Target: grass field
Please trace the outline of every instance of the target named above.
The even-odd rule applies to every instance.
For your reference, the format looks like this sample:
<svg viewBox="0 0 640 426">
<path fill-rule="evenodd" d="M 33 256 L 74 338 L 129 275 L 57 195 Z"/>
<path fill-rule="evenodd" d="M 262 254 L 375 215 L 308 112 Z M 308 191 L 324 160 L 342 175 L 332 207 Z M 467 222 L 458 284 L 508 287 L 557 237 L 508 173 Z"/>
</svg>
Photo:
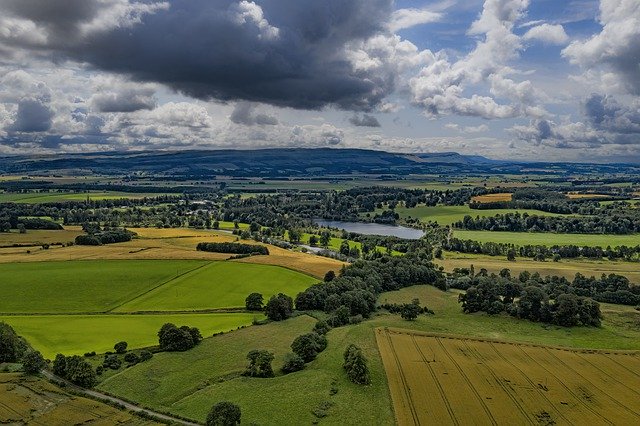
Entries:
<svg viewBox="0 0 640 426">
<path fill-rule="evenodd" d="M 534 245 L 565 245 L 572 244 L 580 246 L 600 246 L 605 247 L 609 246 L 613 247 L 621 245 L 635 246 L 640 244 L 640 234 L 622 235 L 600 234 L 571 234 L 549 233 L 534 233 L 482 231 L 454 230 L 454 237 L 462 239 L 468 239 L 483 242 L 507 243 L 519 245 L 531 244 Z"/>
<path fill-rule="evenodd" d="M 515 262 L 506 260 L 503 256 L 497 257 L 462 253 L 444 252 L 444 259 L 436 259 L 436 263 L 443 266 L 449 273 L 455 268 L 468 268 L 473 265 L 477 272 L 480 268 L 484 268 L 491 272 L 498 274 L 503 268 L 507 268 L 511 271 L 512 275 L 516 275 L 523 271 L 538 272 L 543 276 L 552 275 L 562 276 L 572 280 L 577 272 L 587 276 L 594 276 L 598 277 L 603 274 L 616 273 L 627 277 L 634 283 L 640 284 L 640 269 L 637 262 L 631 262 L 600 260 L 586 260 L 588 259 L 538 262 L 528 258 L 518 258 Z"/>
<path fill-rule="evenodd" d="M 0 313 L 43 313 L 106 312 L 159 285 L 170 281 L 180 275 L 206 264 L 202 261 L 179 260 L 173 261 L 136 260 L 132 261 L 115 261 L 80 261 L 24 263 L 8 263 L 0 264 L 0 291 L 3 296 L 0 300 Z"/>
<path fill-rule="evenodd" d="M 137 348 L 158 345 L 157 332 L 164 323 L 171 322 L 179 326 L 186 325 L 199 328 L 203 336 L 209 336 L 214 333 L 236 329 L 237 327 L 251 325 L 254 318 L 261 319 L 263 314 L 255 313 L 214 313 L 212 314 L 173 314 L 151 315 L 52 315 L 0 316 L 0 320 L 9 324 L 35 348 L 43 353 L 45 357 L 52 359 L 56 353 L 62 353 L 66 355 L 81 354 L 92 351 L 100 353 L 113 349 L 115 342 L 127 341 L 130 348 Z"/>
<path fill-rule="evenodd" d="M 53 192 L 12 193 L 0 193 L 0 202 L 9 202 L 35 204 L 42 203 L 74 201 L 84 201 L 88 198 L 91 200 L 102 200 L 128 198 L 132 199 L 136 199 L 148 197 L 157 197 L 163 195 L 177 195 L 179 194 L 157 193 L 136 193 L 109 191 L 101 192 L 87 192 L 79 193 L 63 192 L 59 193 Z"/>
<path fill-rule="evenodd" d="M 85 424 L 106 425 L 125 424 L 129 426 L 142 426 L 159 425 L 159 423 L 143 419 L 127 412 L 93 400 L 73 395 L 43 379 L 32 377 L 26 377 L 18 373 L 0 373 L 0 424 L 56 425 Z"/>
<path fill-rule="evenodd" d="M 419 333 L 403 330 L 377 329 L 376 334 L 389 383 L 398 425 L 445 424 L 553 424 L 637 424 L 640 420 L 640 411 L 637 402 L 640 397 L 640 377 L 636 372 L 640 367 L 640 353 L 620 353 L 560 350 L 549 347 Z"/>
<path fill-rule="evenodd" d="M 472 201 L 477 202 L 484 203 L 504 201 L 511 201 L 513 193 L 493 193 L 479 196 L 472 197 Z"/>
<path fill-rule="evenodd" d="M 22 245 L 35 245 L 73 242 L 75 237 L 84 233 L 79 227 L 67 227 L 63 230 L 27 230 L 27 233 L 22 234 L 15 230 L 5 233 L 4 232 L 0 233 L 0 246 L 10 246 L 15 244 Z"/>
<path fill-rule="evenodd" d="M 310 276 L 279 267 L 264 265 L 228 262 L 212 262 L 203 267 L 194 270 L 173 280 L 118 307 L 117 312 L 191 310 L 217 308 L 244 307 L 245 299 L 249 293 L 256 292 L 263 294 L 265 301 L 273 295 L 281 292 L 294 297 L 299 293 L 318 281 Z"/>
<path fill-rule="evenodd" d="M 430 221 L 434 221 L 441 225 L 450 225 L 456 222 L 464 219 L 464 216 L 468 215 L 474 218 L 477 216 L 484 217 L 491 217 L 500 214 L 513 213 L 518 212 L 522 214 L 526 213 L 530 215 L 542 215 L 559 216 L 556 214 L 528 209 L 490 209 L 484 210 L 472 209 L 467 206 L 444 206 L 419 206 L 411 208 L 402 207 L 400 206 L 396 207 L 395 212 L 399 214 L 401 218 L 417 218 L 424 222 Z"/>
</svg>

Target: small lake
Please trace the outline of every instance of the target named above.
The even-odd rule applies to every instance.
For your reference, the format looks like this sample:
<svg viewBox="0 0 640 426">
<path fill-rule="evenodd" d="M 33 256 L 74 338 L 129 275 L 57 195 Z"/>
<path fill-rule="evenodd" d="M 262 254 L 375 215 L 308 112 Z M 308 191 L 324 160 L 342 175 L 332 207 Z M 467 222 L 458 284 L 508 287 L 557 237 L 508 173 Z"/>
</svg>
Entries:
<svg viewBox="0 0 640 426">
<path fill-rule="evenodd" d="M 352 232 L 367 235 L 373 235 L 392 236 L 405 239 L 420 239 L 425 234 L 422 230 L 400 226 L 389 225 L 373 223 L 354 222 L 336 221 L 320 219 L 314 219 L 313 222 L 318 225 L 321 226 L 346 230 L 348 232 Z"/>
</svg>

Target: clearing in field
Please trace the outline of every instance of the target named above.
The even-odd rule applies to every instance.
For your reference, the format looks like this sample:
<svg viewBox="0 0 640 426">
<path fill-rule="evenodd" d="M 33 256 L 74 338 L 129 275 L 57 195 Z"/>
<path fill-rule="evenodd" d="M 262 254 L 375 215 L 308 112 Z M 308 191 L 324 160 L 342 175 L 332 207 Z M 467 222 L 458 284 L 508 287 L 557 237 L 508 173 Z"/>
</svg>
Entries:
<svg viewBox="0 0 640 426">
<path fill-rule="evenodd" d="M 206 309 L 244 307 L 246 297 L 253 292 L 262 293 L 266 301 L 271 296 L 281 292 L 293 297 L 319 280 L 314 278 L 285 268 L 273 266 L 231 262 L 211 262 L 205 266 L 195 269 L 124 304 L 115 310 L 119 312 L 151 311 L 200 310 Z"/>
<path fill-rule="evenodd" d="M 473 240 L 481 242 L 487 242 L 506 243 L 518 245 L 545 245 L 549 246 L 558 245 L 565 245 L 613 247 L 622 245 L 633 246 L 640 244 L 640 235 L 636 234 L 622 235 L 600 234 L 574 234 L 552 233 L 516 232 L 492 231 L 481 231 L 459 230 L 454 230 L 454 237 L 465 240 Z"/>
<path fill-rule="evenodd" d="M 511 201 L 513 193 L 493 193 L 491 194 L 487 194 L 479 196 L 472 197 L 472 202 L 487 203 L 492 202 Z"/>
<path fill-rule="evenodd" d="M 18 373 L 0 373 L 0 424 L 32 424 L 36 425 L 91 424 L 111 425 L 118 424 L 124 424 L 132 426 L 159 425 L 159 423 L 143 419 L 127 412 L 96 401 L 73 395 L 54 385 L 42 379 L 34 377 L 26 377 Z"/>
<path fill-rule="evenodd" d="M 640 373 L 640 352 L 625 352 L 563 349 L 544 346 L 513 343 L 436 334 L 428 334 L 396 329 L 377 328 L 376 336 L 387 375 L 398 425 L 445 424 L 638 424 L 640 420 Z"/>
</svg>

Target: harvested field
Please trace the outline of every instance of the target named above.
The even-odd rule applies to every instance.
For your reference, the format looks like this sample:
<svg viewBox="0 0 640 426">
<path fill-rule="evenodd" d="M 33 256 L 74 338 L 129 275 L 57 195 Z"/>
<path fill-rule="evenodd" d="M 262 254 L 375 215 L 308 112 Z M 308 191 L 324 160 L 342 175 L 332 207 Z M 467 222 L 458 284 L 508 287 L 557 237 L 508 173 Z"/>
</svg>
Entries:
<svg viewBox="0 0 640 426">
<path fill-rule="evenodd" d="M 489 194 L 478 196 L 472 197 L 472 201 L 475 202 L 484 203 L 504 201 L 511 201 L 513 193 L 492 193 L 494 194 Z"/>
<path fill-rule="evenodd" d="M 387 375 L 397 421 L 399 425 L 442 424 L 548 424 L 640 424 L 640 351 L 606 351 L 571 349 L 438 334 L 423 333 L 398 329 L 377 328 L 376 337 Z"/>
<path fill-rule="evenodd" d="M 570 199 L 574 199 L 595 198 L 607 198 L 611 196 L 606 194 L 602 194 L 578 193 L 568 193 L 567 196 Z"/>
</svg>

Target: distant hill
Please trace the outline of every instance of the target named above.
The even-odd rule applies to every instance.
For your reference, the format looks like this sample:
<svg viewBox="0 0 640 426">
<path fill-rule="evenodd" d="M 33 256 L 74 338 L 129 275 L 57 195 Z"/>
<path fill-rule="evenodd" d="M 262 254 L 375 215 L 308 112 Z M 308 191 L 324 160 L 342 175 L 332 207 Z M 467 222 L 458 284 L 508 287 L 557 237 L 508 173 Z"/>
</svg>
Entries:
<svg viewBox="0 0 640 426">
<path fill-rule="evenodd" d="M 110 174 L 119 175 L 137 173 L 167 174 L 172 176 L 199 177 L 220 175 L 273 177 L 284 176 L 318 176 L 332 174 L 348 174 L 355 173 L 404 175 L 415 173 L 446 173 L 450 172 L 467 173 L 483 172 L 504 173 L 519 173 L 525 170 L 529 173 L 546 172 L 560 173 L 577 169 L 580 165 L 555 165 L 552 169 L 548 163 L 529 163 L 498 161 L 475 155 L 462 155 L 454 152 L 409 154 L 357 149 L 295 149 L 154 151 L 12 156 L 0 158 L 0 172 L 17 174 L 26 173 L 60 173 L 64 172 Z M 615 170 L 616 165 L 588 166 Z"/>
</svg>

